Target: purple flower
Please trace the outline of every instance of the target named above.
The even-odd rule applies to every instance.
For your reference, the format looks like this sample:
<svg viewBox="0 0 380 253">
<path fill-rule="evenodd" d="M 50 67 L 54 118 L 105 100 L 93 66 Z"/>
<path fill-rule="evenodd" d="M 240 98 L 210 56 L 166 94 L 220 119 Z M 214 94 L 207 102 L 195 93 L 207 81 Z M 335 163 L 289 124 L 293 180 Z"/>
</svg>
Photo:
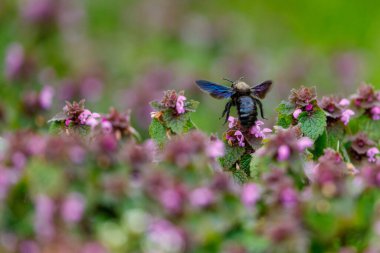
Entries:
<svg viewBox="0 0 380 253">
<path fill-rule="evenodd" d="M 44 239 L 50 239 L 54 236 L 55 231 L 53 223 L 53 217 L 55 210 L 55 206 L 52 200 L 47 196 L 43 195 L 39 195 L 36 199 L 35 204 L 35 215 L 34 224 L 35 230 L 38 236 Z"/>
<path fill-rule="evenodd" d="M 46 109 L 45 110 L 50 108 L 52 104 L 52 100 L 54 95 L 54 89 L 50 86 L 45 86 L 41 91 L 39 95 L 39 103 L 42 109 Z"/>
<path fill-rule="evenodd" d="M 213 203 L 213 202 L 215 198 L 214 194 L 209 188 L 205 187 L 201 187 L 194 190 L 190 193 L 190 202 L 193 206 L 198 207 L 204 207 L 208 206 Z"/>
<path fill-rule="evenodd" d="M 341 119 L 340 117 L 341 121 L 345 124 L 343 125 L 347 125 L 352 115 L 353 116 L 355 114 L 354 111 L 350 110 L 351 109 L 347 109 L 343 111 L 342 114 Z"/>
<path fill-rule="evenodd" d="M 380 153 L 380 151 L 375 147 L 368 149 L 367 154 L 369 163 L 370 162 L 374 162 L 372 163 L 376 162 L 376 158 L 375 156 Z"/>
<path fill-rule="evenodd" d="M 112 123 L 110 121 L 103 119 L 101 123 L 101 126 L 104 133 L 108 134 L 112 133 Z"/>
<path fill-rule="evenodd" d="M 307 148 L 311 147 L 313 145 L 313 141 L 309 138 L 307 137 L 304 137 L 300 138 L 297 142 L 297 144 L 298 150 L 302 152 Z"/>
<path fill-rule="evenodd" d="M 372 119 L 375 120 L 380 120 L 380 106 L 376 106 L 372 107 L 370 113 L 371 111 Z"/>
<path fill-rule="evenodd" d="M 61 210 L 62 217 L 65 222 L 72 223 L 76 223 L 80 221 L 82 217 L 84 211 L 85 205 L 85 201 L 82 195 L 78 193 L 70 193 L 65 199 L 62 205 Z"/>
<path fill-rule="evenodd" d="M 40 250 L 38 245 L 37 242 L 33 241 L 29 240 L 31 241 L 25 241 L 21 242 L 19 247 L 20 249 L 19 253 L 40 253 Z"/>
<path fill-rule="evenodd" d="M 146 253 L 155 252 L 183 252 L 186 243 L 185 239 L 181 230 L 174 226 L 173 224 L 166 220 L 156 220 L 149 226 L 146 238 L 145 251 Z"/>
<path fill-rule="evenodd" d="M 87 109 L 86 109 L 79 115 L 78 119 L 79 119 L 81 124 L 86 124 L 86 120 L 91 116 L 91 112 Z"/>
<path fill-rule="evenodd" d="M 237 130 L 234 135 L 235 135 L 237 140 L 238 140 L 238 143 L 240 147 L 244 147 L 245 146 L 244 137 L 241 131 Z"/>
<path fill-rule="evenodd" d="M 228 125 L 229 128 L 232 128 L 236 126 L 238 121 L 237 118 L 233 117 L 234 116 L 229 116 L 228 119 L 229 124 Z"/>
<path fill-rule="evenodd" d="M 25 63 L 25 56 L 23 47 L 19 44 L 15 43 L 11 45 L 7 51 L 7 53 L 5 61 L 5 74 L 8 79 L 12 80 L 18 78 L 20 74 L 22 74 Z"/>
<path fill-rule="evenodd" d="M 179 95 L 176 102 L 176 110 L 178 114 L 182 114 L 186 111 L 184 106 L 185 104 L 186 97 L 182 95 Z"/>
<path fill-rule="evenodd" d="M 278 149 L 277 154 L 277 160 L 279 161 L 283 161 L 287 160 L 290 156 L 290 150 L 289 146 L 285 145 L 281 145 Z"/>
<path fill-rule="evenodd" d="M 73 120 L 67 119 L 66 118 L 65 123 L 66 127 L 68 127 L 72 121 Z"/>
<path fill-rule="evenodd" d="M 170 212 L 175 213 L 177 213 L 181 211 L 184 197 L 181 189 L 175 187 L 171 187 L 171 188 L 166 189 L 161 192 L 159 198 L 161 203 L 164 207 L 166 209 Z"/>
<path fill-rule="evenodd" d="M 286 187 L 284 190 L 283 188 L 280 194 L 280 200 L 282 204 L 286 207 L 293 207 L 296 203 L 297 205 L 298 199 L 297 193 L 293 188 L 289 187 Z"/>
<path fill-rule="evenodd" d="M 293 112 L 293 116 L 296 120 L 302 112 L 302 110 L 298 108 L 299 109 L 297 109 Z"/>
<path fill-rule="evenodd" d="M 305 110 L 309 112 L 313 110 L 313 105 L 311 104 L 309 104 L 305 106 Z"/>
<path fill-rule="evenodd" d="M 250 207 L 254 205 L 260 199 L 261 191 L 261 190 L 257 184 L 253 183 L 249 183 L 244 185 L 240 197 L 242 202 L 246 207 Z"/>
<path fill-rule="evenodd" d="M 339 105 L 343 107 L 347 107 L 350 103 L 350 101 L 348 99 L 344 98 L 340 100 Z"/>
<path fill-rule="evenodd" d="M 206 152 L 207 156 L 213 159 L 220 157 L 221 157 L 224 155 L 225 151 L 224 143 L 220 140 L 216 138 L 212 138 L 206 147 Z"/>
<path fill-rule="evenodd" d="M 273 132 L 272 131 L 272 130 L 268 128 L 261 129 L 261 127 L 260 126 L 264 124 L 262 121 L 257 121 L 256 120 L 255 125 L 252 126 L 249 132 L 257 138 L 265 138 L 265 134 Z"/>
</svg>

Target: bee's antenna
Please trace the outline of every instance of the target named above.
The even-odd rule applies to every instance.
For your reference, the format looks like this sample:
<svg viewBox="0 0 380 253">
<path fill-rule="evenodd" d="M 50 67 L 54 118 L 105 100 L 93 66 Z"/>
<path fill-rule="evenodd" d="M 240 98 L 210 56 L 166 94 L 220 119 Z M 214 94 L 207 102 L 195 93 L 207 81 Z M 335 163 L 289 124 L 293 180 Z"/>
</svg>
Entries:
<svg viewBox="0 0 380 253">
<path fill-rule="evenodd" d="M 234 81 L 229 80 L 231 79 L 223 78 L 223 80 L 225 80 L 231 83 L 234 83 Z"/>
</svg>

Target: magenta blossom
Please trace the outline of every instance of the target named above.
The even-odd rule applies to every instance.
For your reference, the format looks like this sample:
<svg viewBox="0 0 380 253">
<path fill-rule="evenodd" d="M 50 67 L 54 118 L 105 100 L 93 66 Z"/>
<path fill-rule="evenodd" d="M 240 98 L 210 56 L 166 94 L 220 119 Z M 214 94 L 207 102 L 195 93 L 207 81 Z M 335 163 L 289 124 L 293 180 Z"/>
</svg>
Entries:
<svg viewBox="0 0 380 253">
<path fill-rule="evenodd" d="M 186 109 L 185 111 L 185 103 L 186 97 L 182 95 L 179 95 L 176 102 L 176 110 L 178 114 L 182 114 L 185 113 Z"/>
<path fill-rule="evenodd" d="M 54 89 L 50 86 L 45 86 L 41 91 L 39 95 L 39 103 L 42 109 L 48 109 L 51 107 L 54 94 Z"/>
<path fill-rule="evenodd" d="M 367 154 L 369 163 L 370 162 L 376 162 L 376 158 L 375 156 L 380 153 L 380 151 L 375 147 L 368 149 Z"/>
<path fill-rule="evenodd" d="M 234 135 L 236 136 L 236 138 L 238 141 L 240 147 L 244 147 L 245 145 L 244 137 L 241 131 L 237 130 Z"/>
<path fill-rule="evenodd" d="M 293 112 L 293 116 L 296 120 L 302 112 L 302 110 L 298 108 L 299 109 L 297 109 Z"/>
<path fill-rule="evenodd" d="M 112 123 L 110 121 L 103 119 L 101 123 L 101 125 L 102 129 L 105 134 L 109 134 L 111 133 L 113 128 L 112 127 Z"/>
<path fill-rule="evenodd" d="M 48 239 L 52 238 L 55 232 L 54 226 L 53 223 L 53 218 L 55 210 L 55 206 L 53 200 L 51 199 L 47 196 L 43 195 L 40 195 L 36 198 L 35 203 L 35 212 L 34 225 L 36 232 L 38 236 L 44 239 Z"/>
<path fill-rule="evenodd" d="M 236 126 L 238 121 L 237 118 L 233 117 L 234 116 L 229 116 L 228 119 L 229 124 L 228 125 L 229 128 L 232 128 Z"/>
<path fill-rule="evenodd" d="M 308 104 L 307 106 L 306 104 L 305 110 L 309 112 L 313 110 L 313 105 L 312 104 Z"/>
<path fill-rule="evenodd" d="M 374 120 L 380 120 L 380 106 L 373 106 L 375 107 L 371 108 L 371 113 L 373 121 Z"/>
<path fill-rule="evenodd" d="M 85 201 L 83 197 L 78 193 L 70 193 L 65 199 L 61 208 L 62 217 L 66 222 L 71 223 L 76 223 L 80 221 L 82 217 L 84 211 L 85 205 Z"/>
<path fill-rule="evenodd" d="M 342 114 L 341 119 L 340 117 L 341 121 L 345 124 L 343 125 L 347 125 L 352 115 L 353 116 L 355 114 L 354 111 L 350 110 L 351 109 L 347 109 L 343 111 Z"/>
<path fill-rule="evenodd" d="M 92 113 L 87 109 L 85 109 L 79 116 L 78 118 L 81 124 L 85 125 L 84 124 L 89 126 L 94 127 L 99 123 L 98 120 L 100 118 L 100 114 L 96 113 Z"/>
<path fill-rule="evenodd" d="M 278 149 L 277 154 L 277 160 L 279 161 L 283 161 L 287 160 L 290 156 L 290 150 L 289 146 L 285 145 L 281 145 Z"/>
<path fill-rule="evenodd" d="M 300 138 L 297 142 L 297 146 L 299 151 L 302 152 L 307 148 L 309 148 L 313 145 L 313 141 L 308 137 L 304 137 Z"/>
<path fill-rule="evenodd" d="M 268 128 L 261 129 L 261 127 L 264 123 L 261 121 L 257 121 L 256 120 L 255 125 L 252 126 L 249 132 L 257 138 L 265 138 L 265 135 L 272 132 L 272 130 Z"/>
<path fill-rule="evenodd" d="M 208 157 L 212 158 L 216 158 L 221 157 L 224 155 L 225 151 L 224 143 L 220 140 L 215 138 L 213 140 L 212 138 L 206 147 L 206 153 Z"/>
<path fill-rule="evenodd" d="M 250 207 L 254 205 L 260 199 L 261 191 L 261 190 L 257 184 L 253 183 L 249 183 L 244 185 L 241 194 L 241 200 L 243 204 L 247 207 Z"/>
<path fill-rule="evenodd" d="M 205 187 L 201 187 L 192 191 L 190 195 L 190 202 L 193 206 L 198 207 L 205 207 L 213 203 L 213 202 L 215 198 L 214 194 L 209 188 Z"/>
<path fill-rule="evenodd" d="M 343 107 L 347 107 L 350 103 L 350 101 L 348 99 L 344 98 L 340 100 L 339 105 Z"/>
</svg>

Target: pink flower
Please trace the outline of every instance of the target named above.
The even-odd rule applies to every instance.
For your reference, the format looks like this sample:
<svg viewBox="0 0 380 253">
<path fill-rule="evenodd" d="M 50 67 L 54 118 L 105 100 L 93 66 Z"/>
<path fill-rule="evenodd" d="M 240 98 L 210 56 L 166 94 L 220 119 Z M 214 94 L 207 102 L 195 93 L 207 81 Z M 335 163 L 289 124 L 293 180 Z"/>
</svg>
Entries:
<svg viewBox="0 0 380 253">
<path fill-rule="evenodd" d="M 350 101 L 348 99 L 344 98 L 340 100 L 339 105 L 345 107 L 347 107 L 350 103 Z"/>
<path fill-rule="evenodd" d="M 220 157 L 224 155 L 225 151 L 224 143 L 220 140 L 215 138 L 215 139 L 210 141 L 206 147 L 206 152 L 207 156 L 211 158 L 215 158 Z"/>
<path fill-rule="evenodd" d="M 54 95 L 54 89 L 50 86 L 45 86 L 41 91 L 39 95 L 39 103 L 41 107 L 41 108 L 45 109 L 45 110 L 50 108 L 52 104 L 52 100 Z"/>
<path fill-rule="evenodd" d="M 85 207 L 85 201 L 83 197 L 83 196 L 78 193 L 70 193 L 65 199 L 61 208 L 61 212 L 63 220 L 69 223 L 76 223 L 80 221 L 82 217 Z"/>
<path fill-rule="evenodd" d="M 107 120 L 103 120 L 101 123 L 101 126 L 104 133 L 108 134 L 112 132 L 113 126 L 112 128 L 112 124 L 111 122 Z"/>
<path fill-rule="evenodd" d="M 68 127 L 72 121 L 73 120 L 67 119 L 66 118 L 65 123 L 66 127 Z"/>
<path fill-rule="evenodd" d="M 265 134 L 272 132 L 272 130 L 268 128 L 261 129 L 261 127 L 260 126 L 264 124 L 262 121 L 257 121 L 256 120 L 255 125 L 252 126 L 249 132 L 257 138 L 265 138 Z"/>
<path fill-rule="evenodd" d="M 278 149 L 277 154 L 277 160 L 280 161 L 284 161 L 288 159 L 290 155 L 290 150 L 289 146 L 285 145 L 281 145 Z"/>
<path fill-rule="evenodd" d="M 373 106 L 375 107 L 371 108 L 372 119 L 375 120 L 380 120 L 380 106 Z"/>
<path fill-rule="evenodd" d="M 45 239 L 49 239 L 53 237 L 55 230 L 53 224 L 53 217 L 55 209 L 55 207 L 53 201 L 47 196 L 43 195 L 39 195 L 36 200 L 35 203 L 35 212 L 34 225 L 36 232 L 37 233 L 39 237 L 41 237 Z"/>
<path fill-rule="evenodd" d="M 244 147 L 245 146 L 244 137 L 241 131 L 237 130 L 234 135 L 236 136 L 236 138 L 238 141 L 240 147 Z"/>
<path fill-rule="evenodd" d="M 313 109 L 313 105 L 312 104 L 308 104 L 307 106 L 306 104 L 305 110 L 308 111 L 312 111 Z"/>
<path fill-rule="evenodd" d="M 183 199 L 183 197 L 180 191 L 177 189 L 173 187 L 174 188 L 169 188 L 162 191 L 160 195 L 160 200 L 161 204 L 169 211 L 172 212 L 178 212 L 181 210 Z"/>
<path fill-rule="evenodd" d="M 87 109 L 86 109 L 79 115 L 78 119 L 79 119 L 81 124 L 85 124 L 87 120 L 91 115 L 91 112 Z"/>
<path fill-rule="evenodd" d="M 354 111 L 350 110 L 351 109 L 347 109 L 343 111 L 342 114 L 341 119 L 340 117 L 341 121 L 345 124 L 343 125 L 347 125 L 352 115 L 353 116 L 355 114 Z"/>
<path fill-rule="evenodd" d="M 297 109 L 293 112 L 293 116 L 296 120 L 302 112 L 302 110 L 298 108 L 299 109 Z"/>
<path fill-rule="evenodd" d="M 234 128 L 232 127 L 236 126 L 237 122 L 238 122 L 237 118 L 235 118 L 231 116 L 229 116 L 228 119 L 229 124 L 228 125 L 229 128 Z"/>
<path fill-rule="evenodd" d="M 250 207 L 252 206 L 260 199 L 261 191 L 258 185 L 254 183 L 249 183 L 244 185 L 241 193 L 241 197 L 240 197 L 242 202 L 246 207 Z"/>
<path fill-rule="evenodd" d="M 290 187 L 287 187 L 281 191 L 280 199 L 282 204 L 286 207 L 290 208 L 294 206 L 297 202 L 298 200 L 297 193 L 294 189 Z"/>
<path fill-rule="evenodd" d="M 24 49 L 20 44 L 16 43 L 13 43 L 8 49 L 5 61 L 5 74 L 8 79 L 14 79 L 18 77 L 21 74 L 22 70 L 25 60 L 25 56 Z"/>
<path fill-rule="evenodd" d="M 367 154 L 369 163 L 370 162 L 376 162 L 376 158 L 375 156 L 380 153 L 378 149 L 375 147 L 368 149 Z"/>
<path fill-rule="evenodd" d="M 176 102 L 176 110 L 178 114 L 182 114 L 185 113 L 184 101 L 186 100 L 186 97 L 182 95 L 179 95 Z"/>
<path fill-rule="evenodd" d="M 205 187 L 201 187 L 192 191 L 190 195 L 190 201 L 193 206 L 200 207 L 204 207 L 209 205 L 213 202 L 215 197 L 214 194 L 209 188 Z"/>
<path fill-rule="evenodd" d="M 309 138 L 307 137 L 304 137 L 300 138 L 297 142 L 298 150 L 302 152 L 307 148 L 311 147 L 313 145 L 313 141 Z"/>
</svg>

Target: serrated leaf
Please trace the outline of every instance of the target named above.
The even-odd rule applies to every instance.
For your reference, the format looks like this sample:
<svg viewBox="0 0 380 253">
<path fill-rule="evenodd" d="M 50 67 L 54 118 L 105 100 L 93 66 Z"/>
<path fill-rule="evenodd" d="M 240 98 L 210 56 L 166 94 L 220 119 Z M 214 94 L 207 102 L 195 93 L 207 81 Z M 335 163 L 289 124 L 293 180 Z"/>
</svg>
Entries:
<svg viewBox="0 0 380 253">
<path fill-rule="evenodd" d="M 186 110 L 191 112 L 195 112 L 195 111 L 197 108 L 199 104 L 199 102 L 194 100 L 190 100 L 186 102 L 185 105 Z"/>
<path fill-rule="evenodd" d="M 186 126 L 188 124 L 189 118 L 189 114 L 187 113 L 181 114 L 179 115 L 173 114 L 172 110 L 165 110 L 163 114 L 163 119 L 167 127 L 171 129 L 174 133 L 178 134 L 183 133 L 188 129 Z"/>
<path fill-rule="evenodd" d="M 70 124 L 69 127 L 69 132 L 72 133 L 76 134 L 82 137 L 84 137 L 88 135 L 90 133 L 91 127 L 87 125 L 78 125 Z"/>
<path fill-rule="evenodd" d="M 245 152 L 245 148 L 241 147 L 231 147 L 230 145 L 226 144 L 225 156 L 219 159 L 222 166 L 222 167 L 228 170 L 229 169 L 235 165 L 236 163 L 241 157 L 244 153 Z"/>
<path fill-rule="evenodd" d="M 290 127 L 290 126 L 292 123 L 292 115 L 279 114 L 278 116 L 277 125 L 280 126 L 285 129 Z"/>
<path fill-rule="evenodd" d="M 261 172 L 259 164 L 260 164 L 260 159 L 257 155 L 253 154 L 251 155 L 250 168 L 250 174 L 251 178 L 256 179 L 258 179 L 260 175 Z"/>
<path fill-rule="evenodd" d="M 295 108 L 295 106 L 289 102 L 287 101 L 281 101 L 281 102 L 277 108 L 276 107 L 276 111 L 280 114 L 285 115 L 290 115 L 294 112 Z"/>
<path fill-rule="evenodd" d="M 153 119 L 149 127 L 149 132 L 150 136 L 158 145 L 162 145 L 166 140 L 166 129 L 164 125 L 158 120 L 154 118 Z"/>
<path fill-rule="evenodd" d="M 324 131 L 326 127 L 326 117 L 325 112 L 318 108 L 313 112 L 310 116 L 308 112 L 303 112 L 299 115 L 298 120 L 301 126 L 301 130 L 305 136 L 307 136 L 314 140 L 316 140 Z"/>
<path fill-rule="evenodd" d="M 60 121 L 52 121 L 50 124 L 49 129 L 49 133 L 55 135 L 59 134 L 63 132 L 65 128 L 64 122 Z"/>
<path fill-rule="evenodd" d="M 376 120 L 378 121 L 372 119 L 366 115 L 363 115 L 359 117 L 350 121 L 349 126 L 353 133 L 355 134 L 359 132 L 363 132 L 366 133 L 369 138 L 373 140 L 378 141 L 380 138 L 380 120 Z"/>
<path fill-rule="evenodd" d="M 240 169 L 244 171 L 248 178 L 249 176 L 250 178 L 250 165 L 252 158 L 253 157 L 249 154 L 245 154 L 241 157 L 240 162 Z"/>
<path fill-rule="evenodd" d="M 248 181 L 248 177 L 245 172 L 241 169 L 236 169 L 232 171 L 232 174 L 234 178 L 238 183 L 243 184 Z"/>
</svg>

